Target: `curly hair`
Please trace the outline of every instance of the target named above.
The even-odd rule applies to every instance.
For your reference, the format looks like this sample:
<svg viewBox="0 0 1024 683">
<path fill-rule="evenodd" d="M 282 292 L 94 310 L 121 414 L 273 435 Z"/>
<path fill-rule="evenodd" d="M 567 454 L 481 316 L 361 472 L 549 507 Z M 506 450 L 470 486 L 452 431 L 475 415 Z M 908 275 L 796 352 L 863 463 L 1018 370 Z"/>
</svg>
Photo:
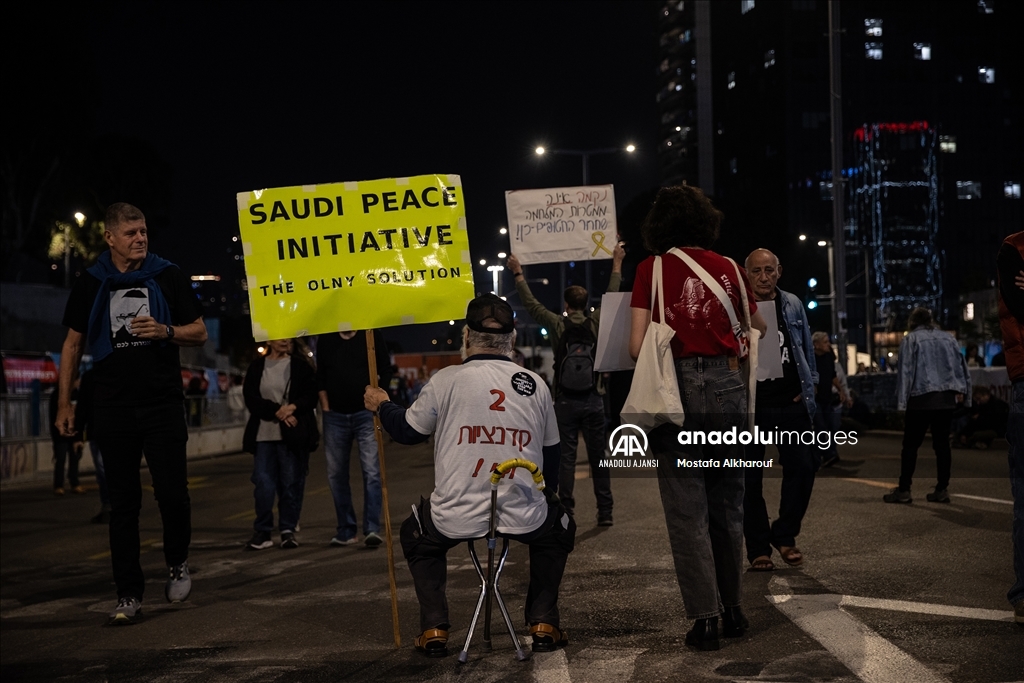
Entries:
<svg viewBox="0 0 1024 683">
<path fill-rule="evenodd" d="M 653 253 L 660 254 L 673 247 L 693 247 L 710 248 L 717 239 L 723 215 L 700 189 L 684 184 L 661 188 L 641 228 L 644 246 Z"/>
</svg>

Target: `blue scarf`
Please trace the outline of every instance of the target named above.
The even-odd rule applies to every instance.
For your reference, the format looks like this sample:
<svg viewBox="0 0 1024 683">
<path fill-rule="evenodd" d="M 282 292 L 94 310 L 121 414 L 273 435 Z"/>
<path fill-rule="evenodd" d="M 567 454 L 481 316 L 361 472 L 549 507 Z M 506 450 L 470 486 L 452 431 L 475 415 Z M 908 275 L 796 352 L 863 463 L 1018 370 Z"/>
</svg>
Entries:
<svg viewBox="0 0 1024 683">
<path fill-rule="evenodd" d="M 148 290 L 150 313 L 153 318 L 166 326 L 172 323 L 170 309 L 161 289 L 154 278 L 174 263 L 149 253 L 138 270 L 121 273 L 113 264 L 110 251 L 102 253 L 95 264 L 86 271 L 98 279 L 101 283 L 90 314 L 87 336 L 94 362 L 98 362 L 112 353 L 110 318 L 110 292 L 115 287 L 145 285 Z"/>
</svg>

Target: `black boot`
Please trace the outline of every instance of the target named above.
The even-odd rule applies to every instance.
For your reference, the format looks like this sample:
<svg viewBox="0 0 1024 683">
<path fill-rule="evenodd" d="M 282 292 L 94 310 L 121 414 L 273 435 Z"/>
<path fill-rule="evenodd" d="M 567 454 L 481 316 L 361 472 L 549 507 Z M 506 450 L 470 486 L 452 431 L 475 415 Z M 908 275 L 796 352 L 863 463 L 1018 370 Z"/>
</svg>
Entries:
<svg viewBox="0 0 1024 683">
<path fill-rule="evenodd" d="M 704 619 L 697 619 L 694 624 L 692 629 L 687 633 L 685 640 L 686 644 L 703 651 L 707 651 L 718 650 L 720 647 L 718 633 L 718 616 Z"/>
<path fill-rule="evenodd" d="M 725 608 L 722 616 L 723 622 L 722 636 L 728 638 L 742 637 L 750 624 L 739 606 Z"/>
</svg>

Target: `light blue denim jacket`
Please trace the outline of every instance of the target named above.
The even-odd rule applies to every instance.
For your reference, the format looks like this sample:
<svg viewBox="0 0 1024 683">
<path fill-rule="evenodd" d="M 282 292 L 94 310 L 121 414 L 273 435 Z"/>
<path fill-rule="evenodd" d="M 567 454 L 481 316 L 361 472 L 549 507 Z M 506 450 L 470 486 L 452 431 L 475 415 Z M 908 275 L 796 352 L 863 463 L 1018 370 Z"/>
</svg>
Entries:
<svg viewBox="0 0 1024 683">
<path fill-rule="evenodd" d="M 965 360 L 953 335 L 947 332 L 928 327 L 918 327 L 905 336 L 901 343 L 899 351 L 899 380 L 897 398 L 897 410 L 905 411 L 908 398 L 932 392 L 955 391 L 964 395 L 964 406 L 971 407 L 971 378 Z"/>
<path fill-rule="evenodd" d="M 812 341 L 812 333 L 803 306 L 799 298 L 793 294 L 780 289 L 776 288 L 778 295 L 782 297 L 782 314 L 788 328 L 801 387 L 801 392 L 804 404 L 812 420 L 816 408 L 814 392 L 819 379 Z"/>
</svg>

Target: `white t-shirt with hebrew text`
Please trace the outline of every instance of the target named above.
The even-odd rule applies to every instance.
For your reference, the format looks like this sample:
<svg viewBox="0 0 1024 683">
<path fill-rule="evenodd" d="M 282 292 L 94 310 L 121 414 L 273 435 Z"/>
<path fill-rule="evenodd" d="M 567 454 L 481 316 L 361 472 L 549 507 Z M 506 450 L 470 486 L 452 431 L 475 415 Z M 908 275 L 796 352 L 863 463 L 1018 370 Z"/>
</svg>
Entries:
<svg viewBox="0 0 1024 683">
<path fill-rule="evenodd" d="M 510 361 L 487 356 L 468 359 L 463 365 L 446 367 L 435 374 L 406 413 L 408 424 L 420 434 L 435 432 L 435 488 L 430 498 L 432 520 L 440 533 L 451 539 L 481 538 L 488 532 L 490 508 L 490 473 L 498 464 L 513 458 L 523 458 L 543 466 L 542 448 L 560 443 L 550 391 L 540 377 Z M 507 534 L 524 534 L 538 529 L 547 517 L 547 502 L 527 471 L 516 469 L 505 475 L 498 488 L 497 530 Z"/>
</svg>

